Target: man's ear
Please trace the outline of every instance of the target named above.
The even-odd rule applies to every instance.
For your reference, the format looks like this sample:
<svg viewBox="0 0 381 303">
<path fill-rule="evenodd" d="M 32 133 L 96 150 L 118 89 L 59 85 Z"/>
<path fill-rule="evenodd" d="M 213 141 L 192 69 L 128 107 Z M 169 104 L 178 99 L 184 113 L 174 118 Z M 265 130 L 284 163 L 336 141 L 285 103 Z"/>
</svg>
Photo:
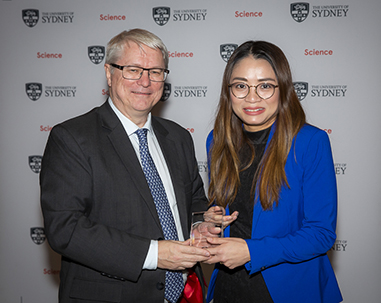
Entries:
<svg viewBox="0 0 381 303">
<path fill-rule="evenodd" d="M 111 70 L 111 66 L 108 64 L 104 64 L 104 66 L 107 82 L 108 86 L 111 87 L 111 75 L 112 77 Z"/>
</svg>

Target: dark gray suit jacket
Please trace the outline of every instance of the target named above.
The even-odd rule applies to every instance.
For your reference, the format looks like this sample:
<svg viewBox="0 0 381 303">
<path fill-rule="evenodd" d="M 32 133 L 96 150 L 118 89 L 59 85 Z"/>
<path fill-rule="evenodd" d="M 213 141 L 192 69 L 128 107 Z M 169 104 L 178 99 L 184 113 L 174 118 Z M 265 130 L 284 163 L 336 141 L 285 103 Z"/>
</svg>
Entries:
<svg viewBox="0 0 381 303">
<path fill-rule="evenodd" d="M 88 113 L 55 126 L 51 131 L 44 154 L 40 176 L 41 194 L 41 201 L 47 238 L 52 249 L 62 255 L 61 277 L 59 296 L 61 303 L 86 302 L 154 302 L 163 303 L 165 270 L 141 270 L 152 239 L 160 240 L 164 238 L 153 200 L 140 164 L 132 145 L 121 123 L 107 102 Z M 160 118 L 152 117 L 152 125 L 168 166 L 174 188 L 183 231 L 185 239 L 189 238 L 191 212 L 205 209 L 207 204 L 202 181 L 199 174 L 192 139 L 188 131 L 173 122 Z M 200 273 L 199 265 L 196 272 Z"/>
</svg>

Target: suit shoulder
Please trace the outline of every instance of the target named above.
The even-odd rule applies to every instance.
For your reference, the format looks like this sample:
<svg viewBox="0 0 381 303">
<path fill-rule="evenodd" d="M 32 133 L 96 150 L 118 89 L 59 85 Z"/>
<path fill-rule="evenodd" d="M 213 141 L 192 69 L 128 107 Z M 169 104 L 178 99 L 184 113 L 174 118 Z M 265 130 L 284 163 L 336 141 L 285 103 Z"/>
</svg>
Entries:
<svg viewBox="0 0 381 303">
<path fill-rule="evenodd" d="M 176 122 L 164 118 L 158 117 L 154 116 L 156 117 L 152 117 L 152 120 L 156 127 L 163 127 L 169 134 L 177 136 L 190 136 L 189 131 L 187 130 L 182 126 Z"/>
<path fill-rule="evenodd" d="M 96 131 L 98 123 L 98 117 L 99 119 L 98 113 L 99 107 L 96 107 L 86 113 L 80 115 L 69 119 L 58 124 L 53 127 L 52 131 L 53 133 L 59 130 L 60 129 L 64 129 L 69 132 L 73 134 L 76 133 L 87 133 L 92 131 Z"/>
<path fill-rule="evenodd" d="M 161 124 L 166 127 L 177 128 L 185 130 L 185 128 L 181 126 L 181 125 L 176 122 L 175 121 L 160 117 L 156 116 L 152 116 L 152 119 L 157 122 Z"/>
<path fill-rule="evenodd" d="M 58 124 L 66 127 L 70 127 L 73 125 L 84 124 L 87 122 L 88 122 L 93 119 L 96 115 L 97 111 L 99 108 L 100 107 L 96 107 L 85 113 L 69 119 L 62 122 Z"/>
</svg>

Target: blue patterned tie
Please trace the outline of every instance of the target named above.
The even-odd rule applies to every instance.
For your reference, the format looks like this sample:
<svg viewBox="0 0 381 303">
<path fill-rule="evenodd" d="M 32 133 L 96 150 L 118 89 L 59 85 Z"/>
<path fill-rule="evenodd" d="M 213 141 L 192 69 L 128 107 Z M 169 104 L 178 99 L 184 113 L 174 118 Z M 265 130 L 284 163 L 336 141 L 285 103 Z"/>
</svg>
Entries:
<svg viewBox="0 0 381 303">
<path fill-rule="evenodd" d="M 148 149 L 147 138 L 147 133 L 148 129 L 138 129 L 136 133 L 139 139 L 139 148 L 142 167 L 154 201 L 162 228 L 164 234 L 165 240 L 178 240 L 178 237 L 176 227 L 164 187 Z M 176 303 L 184 288 L 182 274 L 181 272 L 168 271 L 166 272 L 165 291 L 165 297 L 170 303 Z"/>
</svg>

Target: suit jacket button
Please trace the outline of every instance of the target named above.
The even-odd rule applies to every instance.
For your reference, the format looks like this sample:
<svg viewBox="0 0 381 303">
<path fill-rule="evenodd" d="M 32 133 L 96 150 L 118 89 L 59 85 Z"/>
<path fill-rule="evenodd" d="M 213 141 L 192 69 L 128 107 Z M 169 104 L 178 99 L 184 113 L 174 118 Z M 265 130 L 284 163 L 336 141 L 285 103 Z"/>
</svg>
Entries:
<svg viewBox="0 0 381 303">
<path fill-rule="evenodd" d="M 158 282 L 156 285 L 156 286 L 158 290 L 163 290 L 165 286 L 165 284 L 161 282 Z"/>
</svg>

